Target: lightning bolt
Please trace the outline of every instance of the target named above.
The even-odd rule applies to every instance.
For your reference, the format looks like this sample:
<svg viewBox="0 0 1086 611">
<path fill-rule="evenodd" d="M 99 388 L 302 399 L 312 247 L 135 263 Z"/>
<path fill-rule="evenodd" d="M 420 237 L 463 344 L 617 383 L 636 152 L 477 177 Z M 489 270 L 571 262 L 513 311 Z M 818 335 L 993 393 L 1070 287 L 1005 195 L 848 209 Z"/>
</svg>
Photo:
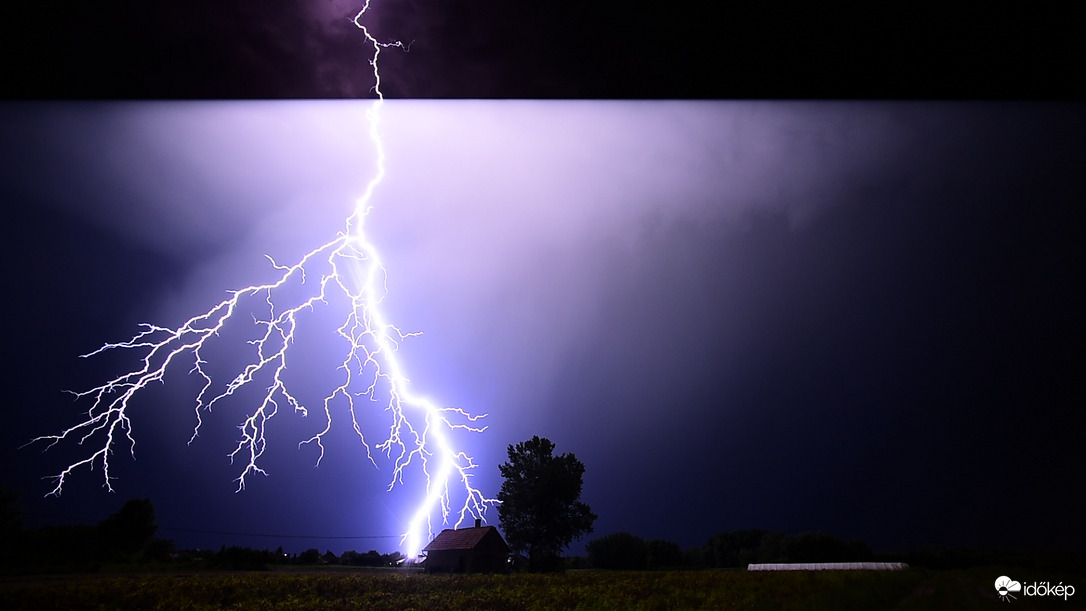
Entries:
<svg viewBox="0 0 1086 611">
<path fill-rule="evenodd" d="M 415 510 L 400 543 L 408 557 L 415 557 L 426 539 L 433 536 L 435 515 L 439 511 L 443 525 L 455 514 L 457 527 L 469 518 L 481 517 L 493 502 L 472 485 L 473 459 L 454 445 L 452 433 L 459 429 L 479 433 L 487 428 L 478 423 L 485 415 L 473 415 L 459 408 L 442 407 L 414 393 L 396 351 L 401 341 L 420 333 L 405 333 L 389 322 L 380 305 L 387 292 L 386 272 L 374 243 L 368 239 L 363 228 L 375 191 L 385 176 L 385 153 L 378 125 L 384 99 L 378 67 L 379 52 L 390 47 L 407 48 L 399 42 L 379 42 L 362 22 L 370 4 L 368 0 L 352 20 L 373 50 L 372 63 L 376 98 L 367 110 L 368 135 L 376 151 L 376 170 L 336 238 L 307 252 L 296 264 L 282 265 L 267 257 L 279 275 L 275 281 L 230 291 L 227 298 L 174 328 L 143 323 L 139 332 L 127 341 L 106 344 L 82 358 L 117 349 L 140 351 L 142 365 L 93 388 L 72 394 L 92 401 L 83 421 L 55 435 L 39 436 L 28 443 L 46 442 L 46 450 L 67 439 L 98 449 L 51 477 L 55 485 L 47 495 L 60 495 L 68 478 L 81 467 L 102 466 L 104 487 L 113 492 L 110 459 L 115 446 L 127 443 L 130 456 L 136 457 L 130 410 L 137 394 L 153 382 L 161 381 L 178 360 L 192 363 L 189 373 L 204 380 L 195 402 L 196 423 L 189 444 L 201 433 L 202 414 L 258 379 L 271 381 L 260 393 L 259 405 L 238 426 L 242 436 L 228 458 L 243 467 L 235 482 L 240 493 L 254 474 L 268 475 L 259 464 L 266 447 L 265 426 L 284 405 L 305 417 L 309 412 L 283 381 L 301 316 L 317 307 L 329 306 L 329 296 L 346 297 L 347 312 L 336 332 L 343 342 L 340 383 L 323 398 L 324 429 L 298 444 L 318 447 L 317 466 L 325 455 L 324 437 L 333 429 L 333 407 L 345 406 L 348 419 L 373 466 L 377 453 L 393 464 L 388 490 L 402 483 L 410 465 L 418 464 L 426 478 L 425 495 Z M 227 325 L 243 324 L 243 313 L 250 314 L 258 336 L 250 341 L 251 359 L 226 386 L 214 384 L 205 355 Z M 375 403 L 388 415 L 387 437 L 374 444 L 363 435 L 360 416 Z M 291 308 L 282 304 L 286 292 L 292 291 Z M 463 502 L 454 510 L 454 493 Z"/>
</svg>

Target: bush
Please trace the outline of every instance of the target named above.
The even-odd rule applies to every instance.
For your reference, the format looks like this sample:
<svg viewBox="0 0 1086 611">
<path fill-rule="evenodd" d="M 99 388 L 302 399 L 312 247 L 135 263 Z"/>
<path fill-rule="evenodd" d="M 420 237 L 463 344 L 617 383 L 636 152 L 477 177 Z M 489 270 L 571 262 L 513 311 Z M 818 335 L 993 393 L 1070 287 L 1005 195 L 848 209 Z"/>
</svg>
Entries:
<svg viewBox="0 0 1086 611">
<path fill-rule="evenodd" d="M 642 570 L 648 567 L 649 548 L 645 541 L 639 537 L 625 532 L 618 532 L 589 541 L 586 546 L 590 563 L 596 568 L 624 570 Z"/>
<path fill-rule="evenodd" d="M 275 555 L 266 550 L 256 550 L 251 548 L 234 546 L 230 547 L 223 546 L 212 561 L 213 568 L 229 570 L 267 570 L 267 565 L 273 562 Z"/>
<path fill-rule="evenodd" d="M 297 564 L 312 565 L 320 564 L 321 559 L 321 555 L 318 549 L 314 548 L 309 548 L 299 555 L 297 559 Z"/>
<path fill-rule="evenodd" d="M 674 542 L 663 540 L 652 540 L 647 543 L 647 564 L 649 569 L 658 569 L 673 568 L 681 566 L 683 562 L 683 554 L 678 544 Z"/>
<path fill-rule="evenodd" d="M 149 499 L 131 499 L 120 510 L 99 523 L 97 530 L 102 551 L 113 559 L 131 560 L 137 558 L 152 541 L 158 528 L 152 503 Z"/>
</svg>

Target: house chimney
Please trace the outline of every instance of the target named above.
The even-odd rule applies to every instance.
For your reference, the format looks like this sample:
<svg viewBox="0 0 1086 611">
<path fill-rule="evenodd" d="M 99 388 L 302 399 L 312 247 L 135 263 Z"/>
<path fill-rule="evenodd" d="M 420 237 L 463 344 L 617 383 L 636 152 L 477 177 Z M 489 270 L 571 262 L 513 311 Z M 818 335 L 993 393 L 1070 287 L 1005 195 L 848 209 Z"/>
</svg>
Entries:
<svg viewBox="0 0 1086 611">
<path fill-rule="evenodd" d="M 480 518 L 476 518 L 475 521 L 475 528 L 480 528 L 481 526 L 481 520 Z"/>
</svg>

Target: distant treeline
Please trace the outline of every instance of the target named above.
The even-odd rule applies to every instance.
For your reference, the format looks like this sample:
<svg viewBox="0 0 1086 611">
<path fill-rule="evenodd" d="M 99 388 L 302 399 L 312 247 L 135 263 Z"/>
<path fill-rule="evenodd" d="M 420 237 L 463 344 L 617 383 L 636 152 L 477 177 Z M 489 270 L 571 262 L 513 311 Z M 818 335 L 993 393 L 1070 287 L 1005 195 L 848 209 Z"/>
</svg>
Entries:
<svg viewBox="0 0 1086 611">
<path fill-rule="evenodd" d="M 53 526 L 30 530 L 22 529 L 15 502 L 18 495 L 0 490 L 0 570 L 7 574 L 96 572 L 107 566 L 120 568 L 136 566 L 161 565 L 173 568 L 221 570 L 261 570 L 273 565 L 326 565 L 330 564 L 365 567 L 386 567 L 401 565 L 405 558 L 401 553 L 381 554 L 374 550 L 363 553 L 348 551 L 338 556 L 328 550 L 323 554 L 313 547 L 300 554 L 287 555 L 280 547 L 274 551 L 222 546 L 219 550 L 176 550 L 174 541 L 154 537 L 158 530 L 153 505 L 149 499 L 132 499 L 117 512 L 95 525 Z"/>
<path fill-rule="evenodd" d="M 751 563 L 776 562 L 857 562 L 874 560 L 874 554 L 863 541 L 845 541 L 825 533 L 806 533 L 794 536 L 760 529 L 748 529 L 721 533 L 711 538 L 705 545 L 682 551 L 677 543 L 661 540 L 645 540 L 631 533 L 620 532 L 593 539 L 587 543 L 587 564 L 594 568 L 635 570 L 681 568 L 744 568 Z"/>
<path fill-rule="evenodd" d="M 587 557 L 569 558 L 568 566 L 572 568 L 594 568 L 620 570 L 743 568 L 752 563 L 864 562 L 869 561 L 904 562 L 912 567 L 945 570 L 999 565 L 1031 568 L 1044 571 L 1086 571 L 1086 554 L 1074 551 L 976 549 L 938 547 L 927 547 L 896 553 L 874 553 L 864 541 L 846 541 L 825 533 L 807 533 L 792 535 L 759 529 L 747 529 L 721 533 L 709 539 L 704 545 L 680 551 L 680 546 L 674 542 L 662 540 L 646 540 L 627 532 L 618 532 L 591 540 L 586 545 Z"/>
<path fill-rule="evenodd" d="M 30 530 L 23 530 L 14 512 L 4 511 L 3 535 L 0 539 L 0 566 L 7 573 L 62 572 L 81 572 L 96 571 L 104 564 L 126 564 L 168 559 L 173 550 L 173 541 L 154 538 L 158 528 L 155 520 L 154 509 L 149 499 L 134 499 L 129 501 L 118 511 L 96 525 L 53 526 Z M 5 506 L 11 507 L 13 496 L 5 492 Z"/>
<path fill-rule="evenodd" d="M 22 529 L 15 494 L 0 489 L 0 572 L 11 574 L 96 572 L 107 566 L 159 565 L 185 569 L 234 570 L 259 570 L 274 565 L 335 565 L 361 567 L 395 567 L 406 560 L 400 552 L 389 553 L 346 551 L 339 555 L 312 548 L 300 554 L 288 555 L 280 548 L 274 551 L 224 546 L 218 550 L 176 550 L 173 540 L 155 538 L 158 528 L 150 499 L 131 499 L 117 512 L 94 526 L 83 525 Z M 875 553 L 863 541 L 846 541 L 824 533 L 786 534 L 758 529 L 723 532 L 709 539 L 703 546 L 682 550 L 676 542 L 645 539 L 623 531 L 589 540 L 586 557 L 566 558 L 566 567 L 623 570 L 745 568 L 749 563 L 895 561 L 937 570 L 996 565 L 1027 567 L 1043 570 L 1086 571 L 1086 555 L 1073 551 L 984 550 L 931 547 L 891 554 Z"/>
<path fill-rule="evenodd" d="M 382 554 L 373 549 L 363 554 L 353 550 L 346 551 L 338 556 L 327 550 L 323 555 L 317 548 L 310 548 L 300 554 L 285 554 L 280 546 L 275 552 L 244 547 L 223 547 L 217 552 L 206 550 L 188 550 L 175 553 L 172 557 L 173 562 L 199 568 L 227 570 L 263 570 L 272 565 L 300 565 L 304 566 L 333 565 L 364 567 L 393 567 L 401 565 L 406 557 L 399 552 Z"/>
</svg>

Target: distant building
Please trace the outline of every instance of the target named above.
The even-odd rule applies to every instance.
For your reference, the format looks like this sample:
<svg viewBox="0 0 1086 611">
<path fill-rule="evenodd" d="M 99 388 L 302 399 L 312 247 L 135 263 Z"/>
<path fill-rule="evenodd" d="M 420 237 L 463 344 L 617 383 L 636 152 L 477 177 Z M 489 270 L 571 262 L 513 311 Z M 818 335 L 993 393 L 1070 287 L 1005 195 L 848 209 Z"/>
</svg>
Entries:
<svg viewBox="0 0 1086 611">
<path fill-rule="evenodd" d="M 748 571 L 779 571 L 802 570 L 810 571 L 825 570 L 903 570 L 908 568 L 907 563 L 895 562 L 841 562 L 837 563 L 771 563 L 749 564 Z"/>
<path fill-rule="evenodd" d="M 481 521 L 477 519 L 474 528 L 454 529 L 445 529 L 434 538 L 423 550 L 426 554 L 425 566 L 428 573 L 441 572 L 469 573 L 488 572 L 498 572 L 506 570 L 506 560 L 510 551 L 508 545 L 494 526 L 481 526 Z"/>
</svg>

